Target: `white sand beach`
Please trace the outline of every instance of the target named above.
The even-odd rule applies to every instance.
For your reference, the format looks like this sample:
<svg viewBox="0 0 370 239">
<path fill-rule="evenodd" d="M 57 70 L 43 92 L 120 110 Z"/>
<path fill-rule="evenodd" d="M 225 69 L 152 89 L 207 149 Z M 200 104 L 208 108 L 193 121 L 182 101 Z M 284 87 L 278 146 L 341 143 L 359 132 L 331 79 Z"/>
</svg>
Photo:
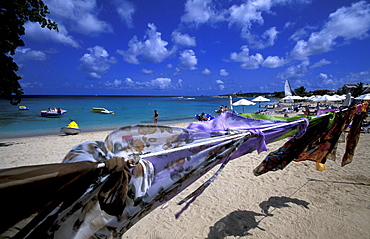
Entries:
<svg viewBox="0 0 370 239">
<path fill-rule="evenodd" d="M 340 144 L 338 148 L 338 160 L 326 162 L 327 170 L 323 172 L 316 171 L 315 163 L 307 161 L 297 163 L 293 161 L 284 171 L 270 172 L 258 177 L 254 176 L 252 171 L 265 157 L 270 151 L 259 154 L 253 152 L 230 162 L 215 181 L 191 205 L 177 220 L 174 215 L 183 207 L 176 204 L 185 197 L 211 176 L 217 168 L 207 174 L 169 202 L 164 207 L 156 209 L 126 232 L 123 238 L 161 238 L 165 239 L 202 238 L 314 238 L 369 238 L 370 232 L 370 156 L 369 147 L 370 134 L 361 133 L 360 139 L 353 162 L 343 167 L 340 166 L 345 144 Z M 70 136 L 56 135 L 0 140 L 1 168 L 5 168 L 36 164 L 59 163 L 71 148 L 82 142 L 97 140 L 103 140 L 111 131 L 100 131 L 98 132 L 83 132 L 78 135 Z M 281 141 L 268 145 L 270 150 L 275 150 L 285 142 Z M 189 123 L 175 124 L 175 126 L 185 128 Z"/>
</svg>

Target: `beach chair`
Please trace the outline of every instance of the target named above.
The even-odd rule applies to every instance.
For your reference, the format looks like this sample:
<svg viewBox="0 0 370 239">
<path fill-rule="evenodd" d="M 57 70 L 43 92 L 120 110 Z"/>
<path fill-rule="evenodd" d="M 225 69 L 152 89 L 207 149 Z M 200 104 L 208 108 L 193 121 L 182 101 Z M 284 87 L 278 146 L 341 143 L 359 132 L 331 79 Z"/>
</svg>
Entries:
<svg viewBox="0 0 370 239">
<path fill-rule="evenodd" d="M 370 133 L 370 122 L 366 120 L 365 119 L 361 128 L 361 130 L 365 132 L 366 133 Z"/>
<path fill-rule="evenodd" d="M 285 112 L 285 110 L 280 110 L 282 111 L 273 111 L 276 113 L 284 114 Z"/>
</svg>

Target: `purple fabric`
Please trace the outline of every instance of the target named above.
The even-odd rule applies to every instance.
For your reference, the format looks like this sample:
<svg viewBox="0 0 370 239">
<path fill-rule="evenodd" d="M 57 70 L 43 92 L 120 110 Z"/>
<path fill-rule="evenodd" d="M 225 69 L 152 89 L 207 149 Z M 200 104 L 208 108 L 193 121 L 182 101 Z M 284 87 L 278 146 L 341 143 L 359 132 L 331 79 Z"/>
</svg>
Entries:
<svg viewBox="0 0 370 239">
<path fill-rule="evenodd" d="M 324 114 L 328 112 L 337 112 L 340 110 L 338 109 L 318 109 L 317 114 L 318 115 Z"/>
<path fill-rule="evenodd" d="M 285 134 L 289 132 L 294 128 L 298 128 L 297 136 L 302 136 L 304 133 L 309 123 L 307 119 L 303 118 L 293 121 L 279 121 L 256 119 L 248 118 L 228 112 L 223 113 L 214 120 L 201 122 L 195 122 L 189 125 L 187 129 L 202 131 L 225 131 L 229 130 L 234 131 L 249 131 L 254 133 L 259 137 L 251 138 L 236 151 L 232 157 L 234 159 L 248 153 L 250 153 L 257 149 L 259 153 L 268 149 L 265 145 L 280 139 Z M 267 129 L 271 127 L 275 127 L 272 129 Z M 260 135 L 263 130 L 263 136 Z M 291 123 L 288 126 L 287 123 Z"/>
</svg>

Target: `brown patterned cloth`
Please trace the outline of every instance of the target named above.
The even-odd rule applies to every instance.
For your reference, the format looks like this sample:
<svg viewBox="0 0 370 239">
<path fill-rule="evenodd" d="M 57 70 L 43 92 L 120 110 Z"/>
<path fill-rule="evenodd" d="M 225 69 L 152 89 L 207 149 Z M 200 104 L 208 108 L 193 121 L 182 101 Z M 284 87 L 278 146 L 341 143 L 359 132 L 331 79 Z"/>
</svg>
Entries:
<svg viewBox="0 0 370 239">
<path fill-rule="evenodd" d="M 107 213 L 115 213 L 110 209 L 113 207 L 124 207 L 125 200 L 127 192 L 127 184 L 130 178 L 128 168 L 125 162 L 119 158 L 113 158 L 105 163 L 106 167 L 98 168 L 98 163 L 86 162 L 80 162 L 68 164 L 53 164 L 22 167 L 0 170 L 0 204 L 2 215 L 6 218 L 0 225 L 0 235 L 2 238 L 16 234 L 20 239 L 31 232 L 31 228 L 39 224 L 56 208 L 60 211 L 68 207 L 84 194 L 91 184 L 103 175 L 110 175 L 100 191 L 99 198 L 100 204 L 103 210 L 107 210 Z M 39 229 L 30 233 L 40 238 L 45 238 L 47 230 L 43 231 Z M 118 179 L 125 184 L 118 184 L 116 179 Z M 52 217 L 46 219 L 53 223 Z M 44 221 L 43 227 L 49 224 Z M 23 228 L 21 225 L 28 224 Z M 19 233 L 18 228 L 21 229 Z"/>
</svg>

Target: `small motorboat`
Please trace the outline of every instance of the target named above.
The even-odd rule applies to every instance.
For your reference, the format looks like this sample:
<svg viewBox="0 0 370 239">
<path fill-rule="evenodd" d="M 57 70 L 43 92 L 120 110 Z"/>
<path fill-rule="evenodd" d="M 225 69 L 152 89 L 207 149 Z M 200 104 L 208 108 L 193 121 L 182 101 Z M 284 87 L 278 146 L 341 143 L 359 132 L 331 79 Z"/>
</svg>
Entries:
<svg viewBox="0 0 370 239">
<path fill-rule="evenodd" d="M 25 106 L 19 106 L 19 110 L 28 110 L 30 109 Z"/>
<path fill-rule="evenodd" d="M 47 109 L 49 110 L 43 110 L 40 112 L 42 117 L 60 117 L 64 115 L 67 111 L 68 110 L 65 110 L 58 108 L 59 109 L 55 108 L 49 109 L 51 108 Z"/>
<path fill-rule="evenodd" d="M 114 111 L 109 111 L 109 110 L 105 108 L 101 108 L 95 107 L 91 109 L 91 112 L 95 113 L 108 114 L 114 114 Z"/>
<path fill-rule="evenodd" d="M 63 127 L 61 128 L 61 132 L 65 133 L 67 135 L 74 135 L 79 134 L 81 130 L 80 129 L 78 125 L 75 121 L 71 120 L 71 122 L 65 127 Z"/>
</svg>

